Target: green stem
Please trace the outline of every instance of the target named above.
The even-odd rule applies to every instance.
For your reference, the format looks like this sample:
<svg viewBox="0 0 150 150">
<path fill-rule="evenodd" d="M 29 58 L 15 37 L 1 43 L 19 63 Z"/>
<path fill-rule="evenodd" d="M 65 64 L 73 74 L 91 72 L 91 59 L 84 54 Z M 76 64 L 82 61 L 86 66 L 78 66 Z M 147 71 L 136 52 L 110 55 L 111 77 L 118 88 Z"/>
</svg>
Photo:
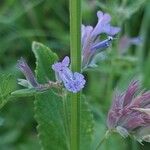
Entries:
<svg viewBox="0 0 150 150">
<path fill-rule="evenodd" d="M 104 136 L 97 146 L 96 149 L 96 150 L 100 150 L 99 149 L 104 142 L 108 137 L 110 133 L 110 132 L 111 131 L 107 130 Z"/>
<path fill-rule="evenodd" d="M 70 38 L 71 56 L 71 67 L 73 71 L 81 72 L 81 0 L 70 0 Z M 80 93 L 76 93 L 78 94 L 71 94 L 71 145 L 70 149 L 73 150 L 79 150 L 80 148 L 80 111 Z"/>
<path fill-rule="evenodd" d="M 149 34 L 148 30 L 149 32 L 150 20 L 150 10 L 149 12 L 150 5 L 150 1 L 147 1 L 147 5 L 145 7 L 145 11 L 142 22 L 141 27 L 140 35 L 142 38 L 142 45 L 137 47 L 137 51 L 136 51 L 139 58 L 138 65 L 140 72 L 142 69 L 142 72 L 144 67 L 142 66 L 145 66 L 145 61 L 146 61 L 144 57 L 144 54 L 146 54 L 146 50 L 149 49 Z"/>
</svg>

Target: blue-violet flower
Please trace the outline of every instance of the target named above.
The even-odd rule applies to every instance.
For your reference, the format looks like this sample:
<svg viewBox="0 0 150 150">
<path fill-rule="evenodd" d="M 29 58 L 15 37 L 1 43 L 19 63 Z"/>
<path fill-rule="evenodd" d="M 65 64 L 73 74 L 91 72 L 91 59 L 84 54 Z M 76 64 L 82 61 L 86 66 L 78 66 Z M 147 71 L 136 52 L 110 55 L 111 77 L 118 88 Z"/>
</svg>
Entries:
<svg viewBox="0 0 150 150">
<path fill-rule="evenodd" d="M 61 82 L 63 82 L 64 85 L 67 90 L 71 92 L 76 93 L 80 91 L 84 86 L 86 81 L 85 80 L 83 75 L 77 72 L 73 73 L 69 68 L 69 66 L 70 60 L 68 56 L 67 56 L 61 61 L 63 62 L 58 62 L 52 65 L 52 69 L 55 71 L 57 80 Z"/>
<path fill-rule="evenodd" d="M 97 13 L 98 21 L 97 25 L 93 28 L 92 26 L 86 26 L 82 25 L 81 32 L 82 30 L 82 35 L 81 39 L 82 43 L 82 68 L 87 68 L 91 62 L 94 56 L 98 53 L 110 46 L 111 42 L 112 42 L 113 38 L 120 30 L 120 28 L 119 27 L 115 27 L 110 25 L 111 17 L 109 14 L 98 11 Z M 102 41 L 99 39 L 100 34 L 104 33 L 109 36 L 108 37 L 106 40 Z"/>
</svg>

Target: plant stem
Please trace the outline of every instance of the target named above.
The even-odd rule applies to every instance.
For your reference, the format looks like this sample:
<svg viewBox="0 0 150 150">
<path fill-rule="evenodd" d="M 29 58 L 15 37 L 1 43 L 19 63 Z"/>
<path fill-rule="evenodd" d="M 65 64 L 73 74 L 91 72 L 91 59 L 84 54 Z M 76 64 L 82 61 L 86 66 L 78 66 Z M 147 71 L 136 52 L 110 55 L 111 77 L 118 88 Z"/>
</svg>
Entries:
<svg viewBox="0 0 150 150">
<path fill-rule="evenodd" d="M 97 146 L 96 149 L 96 150 L 100 150 L 99 149 L 104 142 L 108 137 L 110 133 L 110 132 L 111 131 L 107 130 L 104 136 Z"/>
<path fill-rule="evenodd" d="M 139 58 L 138 65 L 140 71 L 143 70 L 143 66 L 145 66 L 146 59 L 145 59 L 144 55 L 147 54 L 146 50 L 149 49 L 149 32 L 148 32 L 150 24 L 150 8 L 149 10 L 150 6 L 150 1 L 147 1 L 147 4 L 145 8 L 145 12 L 143 18 L 143 20 L 141 26 L 140 37 L 142 38 L 142 42 L 141 46 L 138 46 L 136 52 L 137 52 L 138 60 Z M 146 82 L 147 84 L 147 81 Z"/>
<path fill-rule="evenodd" d="M 73 71 L 81 72 L 81 0 L 70 0 L 70 38 L 71 56 L 71 67 Z M 76 93 L 78 94 L 71 94 L 71 145 L 70 149 L 73 150 L 79 150 L 80 148 L 80 111 L 80 93 Z"/>
</svg>

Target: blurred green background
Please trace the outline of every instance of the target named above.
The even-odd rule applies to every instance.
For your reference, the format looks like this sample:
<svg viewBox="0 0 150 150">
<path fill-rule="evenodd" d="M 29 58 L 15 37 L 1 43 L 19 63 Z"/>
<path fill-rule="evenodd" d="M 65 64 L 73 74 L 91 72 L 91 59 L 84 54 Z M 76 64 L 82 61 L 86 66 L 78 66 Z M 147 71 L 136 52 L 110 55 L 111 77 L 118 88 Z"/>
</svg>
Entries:
<svg viewBox="0 0 150 150">
<path fill-rule="evenodd" d="M 132 78 L 136 78 L 141 79 L 143 87 L 150 89 L 150 19 L 150 0 L 145 0 L 82 0 L 82 5 L 83 23 L 87 25 L 90 24 L 95 25 L 97 21 L 96 13 L 98 9 L 109 13 L 112 17 L 112 24 L 115 25 L 120 26 L 122 30 L 120 34 L 107 51 L 108 58 L 105 60 L 100 62 L 98 67 L 92 71 L 85 72 L 88 82 L 84 92 L 87 96 L 87 101 L 89 102 L 95 118 L 95 137 L 94 141 L 96 144 L 104 134 L 106 127 L 106 116 L 111 103 L 113 91 L 117 88 L 123 91 Z M 16 62 L 21 56 L 27 59 L 27 61 L 34 70 L 35 64 L 35 59 L 31 49 L 32 41 L 38 41 L 50 47 L 53 51 L 57 53 L 61 60 L 62 56 L 69 55 L 69 6 L 67 0 L 6 0 L 1 0 L 0 3 L 0 74 L 6 74 L 11 73 L 15 76 L 10 78 L 12 92 L 17 88 L 21 88 L 16 85 L 16 79 L 22 76 L 20 72 L 16 69 Z M 40 149 L 37 136 L 36 127 L 36 123 L 34 119 L 33 97 L 29 98 L 19 98 L 12 101 L 0 110 L 0 150 L 36 150 Z M 133 140 L 129 139 L 126 140 L 117 134 L 115 134 L 103 145 L 102 150 L 147 150 L 150 148 L 150 144 L 146 143 L 144 147 Z M 124 34 L 131 37 L 142 36 L 142 44 L 138 46 L 131 46 L 124 55 L 121 55 L 118 46 L 120 38 Z"/>
</svg>

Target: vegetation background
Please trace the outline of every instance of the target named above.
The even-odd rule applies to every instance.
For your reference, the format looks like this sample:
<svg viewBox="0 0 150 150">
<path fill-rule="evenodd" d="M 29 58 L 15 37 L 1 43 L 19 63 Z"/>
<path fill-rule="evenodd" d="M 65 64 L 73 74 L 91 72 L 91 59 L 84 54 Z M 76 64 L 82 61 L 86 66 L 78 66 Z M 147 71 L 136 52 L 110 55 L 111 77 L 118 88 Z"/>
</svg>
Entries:
<svg viewBox="0 0 150 150">
<path fill-rule="evenodd" d="M 91 109 L 94 115 L 96 126 L 96 134 L 95 143 L 101 139 L 106 128 L 106 116 L 111 103 L 114 89 L 122 90 L 127 86 L 131 79 L 136 78 L 140 79 L 142 82 L 142 86 L 150 90 L 150 1 L 148 0 L 98 0 L 82 0 L 83 23 L 95 25 L 97 21 L 96 13 L 98 9 L 111 14 L 112 18 L 112 22 L 113 24 L 121 27 L 122 31 L 113 44 L 108 50 L 108 58 L 105 60 L 100 62 L 98 68 L 92 71 L 87 71 L 85 74 L 89 83 L 84 90 L 84 93 L 88 96 L 87 100 L 91 104 Z M 12 91 L 21 88 L 16 83 L 16 78 L 23 76 L 16 68 L 16 62 L 21 56 L 27 59 L 27 60 L 33 69 L 35 66 L 35 59 L 31 49 L 32 41 L 38 41 L 50 47 L 53 51 L 57 53 L 60 59 L 66 55 L 69 55 L 69 5 L 67 0 L 5 0 L 1 0 L 0 5 L 0 84 L 5 81 L 3 79 L 5 75 L 9 81 L 9 84 L 3 90 L 3 87 L 0 88 L 0 102 L 8 96 L 5 92 L 6 89 Z M 32 97 L 28 98 L 19 98 L 9 102 L 6 106 L 1 109 L 0 114 L 0 150 L 40 150 L 36 129 L 36 123 L 34 119 L 34 109 L 33 104 L 34 102 Z M 150 144 L 147 143 L 143 146 L 129 138 L 124 140 L 119 134 L 114 134 L 105 143 L 102 148 L 102 150 L 147 150 L 150 148 Z M 131 37 L 142 36 L 142 44 L 139 46 L 131 46 L 124 55 L 121 55 L 121 50 L 118 46 L 120 37 L 125 34 Z M 9 72 L 14 76 L 8 76 Z"/>
</svg>

